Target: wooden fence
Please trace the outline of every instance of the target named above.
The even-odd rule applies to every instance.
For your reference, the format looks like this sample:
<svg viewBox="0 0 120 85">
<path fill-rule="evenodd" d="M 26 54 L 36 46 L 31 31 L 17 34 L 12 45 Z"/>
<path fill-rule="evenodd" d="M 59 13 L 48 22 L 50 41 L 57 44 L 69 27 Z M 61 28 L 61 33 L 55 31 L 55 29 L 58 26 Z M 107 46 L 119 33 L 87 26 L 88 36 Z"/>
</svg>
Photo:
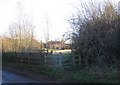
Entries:
<svg viewBox="0 0 120 85">
<path fill-rule="evenodd" d="M 28 65 L 26 66 L 41 68 L 47 68 L 45 69 L 53 67 L 58 67 L 66 69 L 74 65 L 75 65 L 74 58 L 74 56 L 72 55 L 64 55 L 61 53 L 60 53 L 56 55 L 50 54 L 36 53 L 24 53 L 26 52 L 16 53 L 11 52 L 7 53 L 3 53 L 2 56 L 3 62 L 5 62 L 17 64 Z"/>
<path fill-rule="evenodd" d="M 54 64 L 53 66 L 57 67 L 66 68 L 70 67 L 74 65 L 73 58 L 73 56 L 71 55 L 64 55 L 60 53 L 61 54 L 56 55 L 58 56 L 53 56 L 53 60 Z"/>
</svg>

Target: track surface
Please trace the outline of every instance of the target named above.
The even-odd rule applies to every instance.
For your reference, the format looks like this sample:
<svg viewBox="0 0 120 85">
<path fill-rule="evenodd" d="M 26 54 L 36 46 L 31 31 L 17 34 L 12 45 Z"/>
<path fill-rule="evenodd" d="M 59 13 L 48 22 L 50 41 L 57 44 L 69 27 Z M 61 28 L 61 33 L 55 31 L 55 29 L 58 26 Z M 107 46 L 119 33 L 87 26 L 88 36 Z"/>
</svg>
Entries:
<svg viewBox="0 0 120 85">
<path fill-rule="evenodd" d="M 2 80 L 2 83 L 38 83 L 38 81 L 36 80 L 31 79 L 27 77 L 25 77 L 12 73 L 8 71 L 4 71 L 6 70 L 2 71 L 2 79 L 0 79 L 1 82 Z"/>
</svg>

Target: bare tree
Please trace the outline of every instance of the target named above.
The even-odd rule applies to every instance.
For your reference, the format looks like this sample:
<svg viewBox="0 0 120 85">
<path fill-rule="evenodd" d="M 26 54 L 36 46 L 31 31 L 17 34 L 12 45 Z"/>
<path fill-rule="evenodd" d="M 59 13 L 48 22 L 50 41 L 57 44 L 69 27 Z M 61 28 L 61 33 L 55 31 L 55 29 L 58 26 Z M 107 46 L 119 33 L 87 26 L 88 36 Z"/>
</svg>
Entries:
<svg viewBox="0 0 120 85">
<path fill-rule="evenodd" d="M 11 24 L 9 28 L 11 37 L 12 38 L 13 48 L 14 51 L 18 51 L 19 49 L 19 51 L 23 49 L 32 49 L 32 43 L 34 35 L 34 26 L 29 19 L 26 19 L 26 18 L 23 13 L 23 12 L 20 7 L 21 7 L 21 3 L 18 3 L 18 12 L 19 10 L 18 15 L 18 21 L 14 22 L 16 23 Z"/>
<path fill-rule="evenodd" d="M 47 14 L 46 17 L 46 29 L 44 29 L 44 36 L 46 45 L 45 43 L 47 51 L 49 47 L 49 43 L 48 43 L 50 36 L 50 31 L 49 33 L 50 29 L 49 24 L 49 18 Z"/>
</svg>

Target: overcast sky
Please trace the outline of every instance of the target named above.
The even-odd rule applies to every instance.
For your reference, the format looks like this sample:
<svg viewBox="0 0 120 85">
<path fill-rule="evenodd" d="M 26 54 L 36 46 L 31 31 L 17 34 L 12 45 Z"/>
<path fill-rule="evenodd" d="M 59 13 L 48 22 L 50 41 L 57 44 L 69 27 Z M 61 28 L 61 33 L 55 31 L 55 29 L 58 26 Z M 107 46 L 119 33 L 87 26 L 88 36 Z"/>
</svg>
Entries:
<svg viewBox="0 0 120 85">
<path fill-rule="evenodd" d="M 25 15 L 25 16 L 31 20 L 35 26 L 35 37 L 39 40 L 44 40 L 44 30 L 46 29 L 46 25 L 47 15 L 48 17 L 49 26 L 50 34 L 50 40 L 54 40 L 60 38 L 61 38 L 62 35 L 69 30 L 69 25 L 67 21 L 67 20 L 70 16 L 76 12 L 75 8 L 73 7 L 82 1 L 90 1 L 88 0 L 0 0 L 0 35 L 7 34 L 8 34 L 8 31 L 9 25 L 16 21 L 18 17 L 18 7 L 17 2 L 20 2 L 21 4 L 21 9 Z M 111 1 L 117 2 L 120 0 L 113 0 Z"/>
</svg>

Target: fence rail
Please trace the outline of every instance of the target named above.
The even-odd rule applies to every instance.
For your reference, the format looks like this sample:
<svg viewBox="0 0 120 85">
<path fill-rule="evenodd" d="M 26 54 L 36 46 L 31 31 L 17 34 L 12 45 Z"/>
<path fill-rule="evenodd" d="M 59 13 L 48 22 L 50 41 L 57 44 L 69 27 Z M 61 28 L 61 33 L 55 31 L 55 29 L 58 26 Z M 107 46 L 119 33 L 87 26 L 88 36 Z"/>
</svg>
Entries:
<svg viewBox="0 0 120 85">
<path fill-rule="evenodd" d="M 3 61 L 4 62 L 12 63 L 17 64 L 26 65 L 32 67 L 44 68 L 48 68 L 48 69 L 52 67 L 55 67 L 68 68 L 76 64 L 74 62 L 74 57 L 79 55 L 73 55 L 75 56 L 71 55 L 64 55 L 61 53 L 56 56 L 56 55 L 49 54 L 45 55 L 47 54 L 37 53 L 16 53 L 10 52 L 12 53 L 2 53 Z"/>
</svg>

